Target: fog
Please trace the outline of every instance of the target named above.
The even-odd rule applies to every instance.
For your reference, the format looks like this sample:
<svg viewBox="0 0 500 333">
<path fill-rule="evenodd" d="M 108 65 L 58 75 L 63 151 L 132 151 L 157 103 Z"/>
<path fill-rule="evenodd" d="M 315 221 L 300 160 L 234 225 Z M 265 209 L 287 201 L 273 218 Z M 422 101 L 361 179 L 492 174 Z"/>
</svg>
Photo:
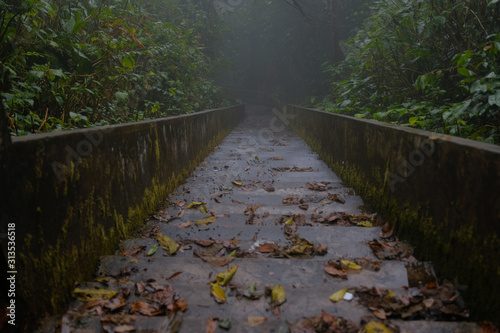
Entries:
<svg viewBox="0 0 500 333">
<path fill-rule="evenodd" d="M 347 5 L 338 5 L 337 11 L 334 10 L 336 1 L 310 0 L 294 1 L 284 0 L 266 1 L 258 0 L 236 1 L 227 1 L 225 6 L 218 7 L 217 11 L 228 27 L 222 37 L 222 48 L 224 56 L 229 62 L 219 69 L 219 85 L 228 88 L 264 92 L 278 95 L 282 101 L 298 103 L 310 103 L 328 94 L 329 88 L 328 76 L 324 71 L 324 66 L 342 60 L 341 41 L 347 39 L 355 23 L 351 14 L 361 1 L 352 1 Z M 335 11 L 340 14 L 334 19 Z"/>
</svg>

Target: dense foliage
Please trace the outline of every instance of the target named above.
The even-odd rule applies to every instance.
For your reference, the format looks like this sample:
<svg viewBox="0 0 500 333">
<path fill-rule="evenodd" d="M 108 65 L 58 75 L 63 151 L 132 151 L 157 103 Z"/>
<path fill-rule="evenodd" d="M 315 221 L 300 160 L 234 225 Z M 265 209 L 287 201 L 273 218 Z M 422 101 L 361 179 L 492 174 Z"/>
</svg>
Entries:
<svg viewBox="0 0 500 333">
<path fill-rule="evenodd" d="M 500 2 L 496 0 L 372 0 L 366 9 L 371 15 L 360 30 L 346 44 L 346 60 L 338 65 L 329 66 L 327 70 L 334 78 L 330 95 L 321 105 L 327 110 L 385 121 L 493 143 L 500 143 Z"/>
<path fill-rule="evenodd" d="M 0 1 L 0 89 L 13 134 L 19 135 L 38 132 L 132 121 L 184 113 L 217 106 L 221 103 L 218 91 L 211 78 L 217 55 L 213 49 L 205 48 L 203 44 L 216 45 L 219 31 L 218 22 L 211 22 L 212 18 L 202 8 L 204 1 L 158 0 L 69 1 L 45 0 Z"/>
</svg>

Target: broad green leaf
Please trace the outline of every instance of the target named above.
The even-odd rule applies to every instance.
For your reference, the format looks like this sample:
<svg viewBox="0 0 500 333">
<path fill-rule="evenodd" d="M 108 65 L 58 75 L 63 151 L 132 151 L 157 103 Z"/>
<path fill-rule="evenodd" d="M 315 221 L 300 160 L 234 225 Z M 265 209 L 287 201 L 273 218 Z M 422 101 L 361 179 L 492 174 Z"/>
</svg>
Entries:
<svg viewBox="0 0 500 333">
<path fill-rule="evenodd" d="M 156 234 L 157 239 L 160 244 L 170 255 L 174 254 L 177 250 L 178 249 L 178 245 L 174 240 L 167 236 L 160 233 Z"/>
<path fill-rule="evenodd" d="M 474 75 L 474 72 L 471 71 L 465 68 L 461 67 L 460 66 L 457 70 L 458 73 L 464 76 L 468 77 Z"/>
<path fill-rule="evenodd" d="M 215 298 L 215 299 L 218 303 L 222 303 L 226 302 L 226 296 L 224 291 L 219 284 L 215 283 L 211 283 L 211 293 Z"/>
<path fill-rule="evenodd" d="M 226 284 L 230 282 L 234 275 L 238 267 L 236 266 L 233 267 L 225 271 L 218 274 L 216 278 L 216 283 L 220 284 L 221 286 L 225 286 Z"/>
<path fill-rule="evenodd" d="M 490 95 L 488 99 L 488 102 L 490 106 L 496 105 L 500 107 L 500 90 L 498 90 L 495 95 Z"/>
<path fill-rule="evenodd" d="M 282 304 L 286 299 L 286 294 L 284 288 L 280 285 L 276 285 L 272 290 L 272 301 L 277 305 Z"/>
<path fill-rule="evenodd" d="M 421 118 L 419 117 L 410 117 L 409 120 L 410 125 L 412 125 L 412 126 Z"/>
<path fill-rule="evenodd" d="M 150 256 L 156 253 L 159 246 L 159 244 L 156 244 L 148 251 L 147 256 Z"/>
<path fill-rule="evenodd" d="M 135 66 L 135 62 L 134 58 L 131 55 L 127 54 L 129 55 L 125 55 L 122 60 L 122 64 L 123 66 L 128 68 L 132 70 L 133 70 Z"/>
<path fill-rule="evenodd" d="M 202 225 L 212 223 L 216 221 L 216 217 L 214 216 L 210 216 L 205 218 L 204 218 L 195 222 L 196 225 Z"/>
<path fill-rule="evenodd" d="M 72 296 L 76 298 L 81 301 L 86 302 L 102 300 L 106 300 L 111 298 L 117 294 L 117 290 L 88 288 L 88 289 L 75 288 L 72 293 Z"/>
<path fill-rule="evenodd" d="M 334 302 L 338 302 L 338 301 L 342 300 L 347 291 L 347 289 L 341 289 L 330 296 L 330 300 Z"/>
</svg>

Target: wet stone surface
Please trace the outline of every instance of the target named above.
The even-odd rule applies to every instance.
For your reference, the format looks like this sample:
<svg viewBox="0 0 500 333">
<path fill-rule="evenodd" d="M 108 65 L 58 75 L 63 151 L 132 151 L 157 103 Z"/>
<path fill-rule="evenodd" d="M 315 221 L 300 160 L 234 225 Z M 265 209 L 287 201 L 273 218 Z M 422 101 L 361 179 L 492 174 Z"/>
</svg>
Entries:
<svg viewBox="0 0 500 333">
<path fill-rule="evenodd" d="M 480 330 L 476 324 L 466 322 L 468 313 L 458 291 L 450 284 L 436 284 L 431 265 L 420 263 L 412 255 L 410 246 L 397 241 L 390 226 L 373 212 L 364 212 L 362 199 L 350 188 L 344 187 L 341 181 L 296 134 L 280 122 L 269 108 L 249 105 L 246 118 L 187 179 L 186 183 L 169 196 L 164 206 L 152 216 L 136 238 L 122 241 L 114 256 L 102 257 L 93 282 L 79 283 L 73 292 L 75 300 L 56 328 L 47 326 L 43 331 L 87 332 L 259 332 L 356 332 L 360 329 L 375 332 L 389 331 L 416 332 L 425 327 L 425 332 L 472 332 Z"/>
</svg>

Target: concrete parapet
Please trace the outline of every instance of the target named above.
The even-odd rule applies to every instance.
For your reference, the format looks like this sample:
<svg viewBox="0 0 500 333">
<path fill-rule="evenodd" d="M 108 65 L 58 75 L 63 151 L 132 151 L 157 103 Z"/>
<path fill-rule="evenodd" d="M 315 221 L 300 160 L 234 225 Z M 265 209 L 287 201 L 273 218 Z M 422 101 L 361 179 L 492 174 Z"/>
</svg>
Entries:
<svg viewBox="0 0 500 333">
<path fill-rule="evenodd" d="M 500 147 L 475 141 L 367 120 L 288 105 L 283 114 L 294 130 L 306 140 L 344 181 L 355 188 L 373 208 L 394 224 L 400 239 L 407 240 L 415 247 L 415 253 L 418 259 L 432 261 L 440 276 L 465 287 L 463 292 L 475 320 L 485 319 L 499 323 L 498 315 L 500 308 L 500 256 Z"/>
</svg>

